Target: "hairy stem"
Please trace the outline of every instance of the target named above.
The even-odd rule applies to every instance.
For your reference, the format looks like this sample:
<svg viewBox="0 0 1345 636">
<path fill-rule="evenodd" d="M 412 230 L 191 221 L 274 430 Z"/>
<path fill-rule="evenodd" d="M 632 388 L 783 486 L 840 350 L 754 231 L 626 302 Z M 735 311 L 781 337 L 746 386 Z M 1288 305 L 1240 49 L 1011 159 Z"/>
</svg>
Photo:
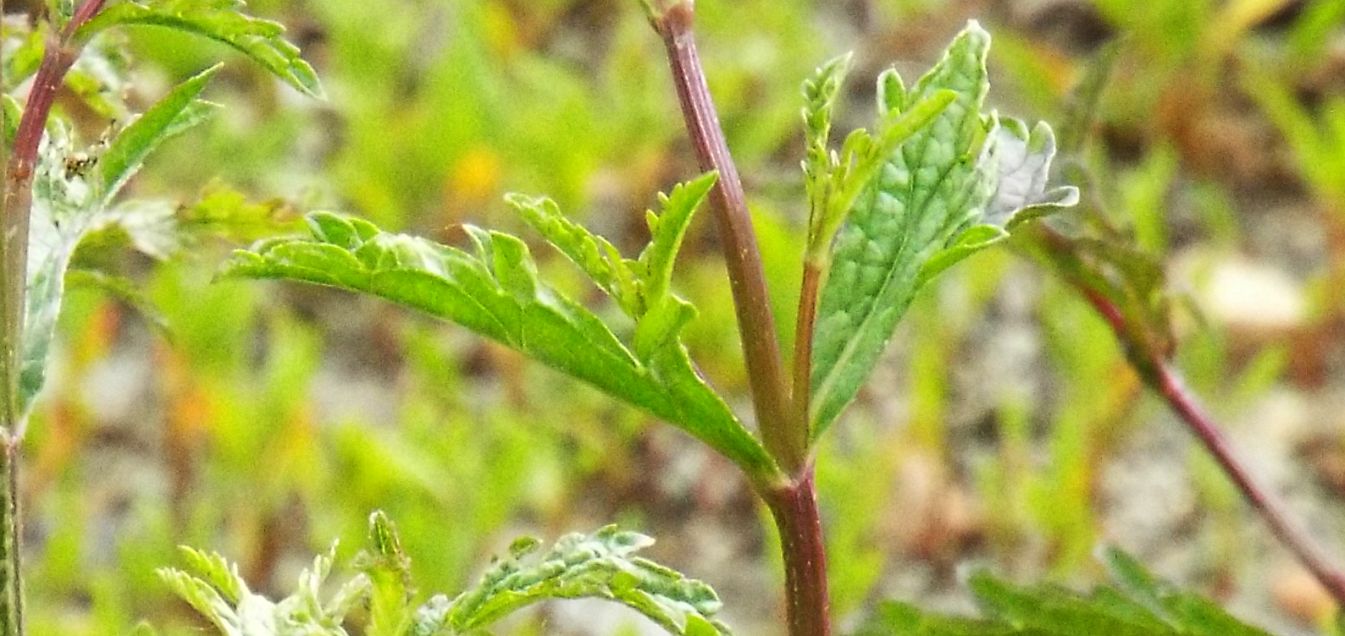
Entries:
<svg viewBox="0 0 1345 636">
<path fill-rule="evenodd" d="M 765 497 L 779 532 L 786 576 L 786 612 L 789 636 L 826 636 L 830 634 L 826 555 L 812 469 L 810 466 L 796 483 L 768 492 Z"/>
<path fill-rule="evenodd" d="M 48 118 L 66 74 L 79 55 L 80 47 L 75 41 L 74 33 L 102 9 L 105 0 L 86 0 L 79 7 L 58 37 L 48 42 L 17 128 L 13 149 L 5 148 L 3 190 L 0 194 L 0 380 L 0 474 L 0 636 L 21 636 L 24 632 L 21 544 L 22 523 L 18 489 L 20 448 L 26 419 L 20 407 L 19 379 L 21 368 L 30 216 L 32 204 L 32 186 L 38 151 Z"/>
<path fill-rule="evenodd" d="M 1328 592 L 1340 607 L 1345 608 L 1345 572 L 1333 565 L 1325 552 L 1302 527 L 1295 523 L 1284 504 L 1268 489 L 1258 482 L 1237 457 L 1219 425 L 1212 419 L 1185 385 L 1178 370 L 1169 361 L 1165 353 L 1142 336 L 1142 330 L 1131 324 L 1124 311 L 1084 276 L 1066 273 L 1065 277 L 1106 321 L 1119 341 L 1125 346 L 1129 361 L 1150 388 L 1159 394 L 1213 457 L 1247 502 L 1259 513 L 1277 539 L 1294 554 Z M 1082 271 L 1082 262 L 1068 249 L 1068 239 L 1043 226 L 1039 235 L 1041 245 L 1055 256 L 1067 262 L 1077 271 Z"/>
<path fill-rule="evenodd" d="M 727 264 L 756 415 L 765 446 L 788 473 L 796 476 L 804 467 L 807 448 L 807 432 L 796 425 L 797 418 L 791 416 L 789 398 L 762 263 L 741 180 L 729 151 L 706 81 L 694 38 L 694 11 L 690 0 L 683 0 L 654 15 L 653 25 L 664 41 L 686 126 L 701 168 L 717 171 L 719 179 L 710 196 Z"/>
</svg>

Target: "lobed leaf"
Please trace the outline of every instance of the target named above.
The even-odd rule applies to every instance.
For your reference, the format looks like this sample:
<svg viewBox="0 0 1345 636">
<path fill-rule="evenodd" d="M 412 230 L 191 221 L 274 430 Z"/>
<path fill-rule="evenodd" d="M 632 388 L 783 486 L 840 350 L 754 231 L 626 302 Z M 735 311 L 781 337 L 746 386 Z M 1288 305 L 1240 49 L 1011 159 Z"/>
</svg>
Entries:
<svg viewBox="0 0 1345 636">
<path fill-rule="evenodd" d="M 365 597 L 368 581 L 361 576 L 341 587 L 327 606 L 321 601 L 321 589 L 330 572 L 335 546 L 332 550 L 315 558 L 312 568 L 301 572 L 296 592 L 277 603 L 250 591 L 237 572 L 237 567 L 219 555 L 183 548 L 183 553 L 188 563 L 188 569 L 160 568 L 157 574 L 170 589 L 210 622 L 223 636 L 348 636 L 341 625 L 345 612 L 353 608 L 352 599 Z M 328 610 L 333 608 L 341 612 L 334 614 Z"/>
<path fill-rule="evenodd" d="M 806 153 L 803 168 L 810 211 L 810 245 L 816 222 L 811 220 L 820 218 L 826 209 L 832 173 L 837 161 L 828 147 L 834 111 L 846 76 L 851 68 L 854 55 L 846 54 L 828 61 L 816 70 L 813 76 L 804 82 L 802 89 L 804 100 L 803 117 Z"/>
<path fill-rule="evenodd" d="M 464 633 L 483 628 L 502 617 L 536 602 L 552 599 L 599 598 L 621 603 L 639 612 L 672 634 L 691 636 L 713 636 L 731 633 L 725 625 L 714 618 L 722 604 L 710 586 L 635 555 L 640 550 L 652 544 L 653 540 L 641 534 L 620 531 L 611 525 L 591 535 L 573 534 L 563 537 L 544 553 L 536 541 L 526 540 L 515 543 L 509 556 L 493 564 L 475 587 L 459 596 L 443 609 L 443 624 L 456 633 Z"/>
<path fill-rule="evenodd" d="M 1237 620 L 1214 603 L 1192 594 L 1178 591 L 1170 585 L 1156 579 L 1130 557 L 1112 549 L 1103 558 L 1110 564 L 1115 584 L 1096 587 L 1091 593 L 1084 594 L 1051 584 L 1019 586 L 1002 581 L 982 572 L 972 574 L 969 583 L 985 618 L 952 617 L 928 613 L 905 603 L 885 603 L 857 634 L 861 636 L 917 635 L 928 636 L 1072 636 L 1076 634 L 1106 634 L 1110 636 L 1217 636 L 1228 634 L 1247 636 L 1267 636 L 1266 632 Z"/>
<path fill-rule="evenodd" d="M 619 304 L 625 312 L 632 315 L 640 312 L 639 292 L 628 265 L 614 245 L 564 216 L 554 201 L 544 197 L 533 197 L 512 193 L 506 196 L 506 202 L 557 249 L 586 273 L 590 279 Z"/>
<path fill-rule="evenodd" d="M 78 38 L 85 41 L 100 31 L 116 26 L 129 25 L 144 25 L 166 27 L 209 38 L 227 45 L 248 56 L 279 78 L 307 95 L 321 97 L 323 92 L 319 79 L 311 66 L 303 60 L 297 47 L 283 38 L 285 28 L 278 23 L 244 14 L 246 4 L 241 0 L 127 0 L 109 6 L 79 29 Z"/>
<path fill-rule="evenodd" d="M 685 429 L 758 477 L 774 475 L 777 470 L 763 448 L 692 368 L 684 348 L 674 336 L 658 339 L 633 353 L 591 312 L 568 299 L 538 279 L 535 264 L 524 242 L 506 234 L 465 227 L 474 249 L 470 252 L 410 236 L 386 233 L 366 221 L 329 213 L 316 213 L 308 216 L 311 237 L 262 241 L 247 251 L 238 251 L 223 272 L 227 275 L 304 281 L 374 295 L 459 324 L 483 336 L 505 344 Z M 685 324 L 687 308 L 665 302 L 660 307 L 672 306 L 677 317 L 657 324 Z M 675 327 L 658 333 L 675 336 Z"/>
<path fill-rule="evenodd" d="M 886 122 L 922 110 L 929 115 L 925 124 L 879 135 L 877 139 L 855 134 L 847 143 L 860 158 L 878 147 L 872 170 L 856 170 L 851 182 L 860 188 L 846 211 L 831 254 L 832 262 L 820 297 L 812 360 L 810 421 L 814 437 L 823 431 L 855 396 L 877 362 L 899 320 L 921 287 L 940 271 L 1008 236 L 1008 231 L 1021 222 L 1078 201 L 1075 188 L 1045 189 L 1055 145 L 1049 126 L 1040 123 L 1029 131 L 1020 121 L 982 112 L 989 86 L 986 65 L 990 36 L 973 21 L 952 43 L 940 62 L 908 90 L 893 70 L 879 78 L 879 104 Z"/>
</svg>

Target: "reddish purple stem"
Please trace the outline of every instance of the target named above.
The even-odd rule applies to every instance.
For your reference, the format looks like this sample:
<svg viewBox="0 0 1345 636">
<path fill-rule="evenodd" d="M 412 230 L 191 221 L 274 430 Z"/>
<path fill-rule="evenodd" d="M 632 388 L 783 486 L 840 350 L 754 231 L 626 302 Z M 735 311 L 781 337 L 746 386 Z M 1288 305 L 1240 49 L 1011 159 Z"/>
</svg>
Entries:
<svg viewBox="0 0 1345 636">
<path fill-rule="evenodd" d="M 1260 514 L 1276 538 L 1293 553 L 1327 591 L 1340 607 L 1345 607 L 1345 574 L 1333 565 L 1325 552 L 1286 511 L 1285 506 L 1257 481 L 1237 458 L 1221 429 L 1202 407 L 1195 396 L 1187 389 L 1178 372 L 1167 360 L 1150 353 L 1147 360 L 1154 376 L 1146 379 L 1201 442 L 1246 499 Z M 1109 324 L 1121 342 L 1126 342 L 1128 331 L 1125 317 L 1119 308 L 1101 293 L 1084 285 L 1078 285 L 1087 300 Z"/>
</svg>

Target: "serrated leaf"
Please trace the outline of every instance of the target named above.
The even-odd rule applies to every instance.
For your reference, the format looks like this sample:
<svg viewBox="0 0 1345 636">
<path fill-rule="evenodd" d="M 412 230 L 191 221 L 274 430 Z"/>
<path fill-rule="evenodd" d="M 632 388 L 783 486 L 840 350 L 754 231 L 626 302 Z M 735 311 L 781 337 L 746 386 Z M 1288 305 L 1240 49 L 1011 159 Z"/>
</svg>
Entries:
<svg viewBox="0 0 1345 636">
<path fill-rule="evenodd" d="M 635 555 L 640 550 L 652 544 L 652 539 L 637 533 L 620 531 L 610 526 L 590 535 L 574 534 L 563 537 L 545 552 L 534 549 L 521 551 L 499 560 L 489 568 L 475 587 L 454 599 L 444 615 L 443 624 L 458 633 L 481 629 L 502 617 L 534 603 L 552 599 L 598 598 L 621 603 L 639 612 L 673 634 L 685 636 L 715 636 L 732 632 L 714 617 L 722 605 L 710 586 Z"/>
<path fill-rule="evenodd" d="M 154 106 L 132 122 L 111 140 L 106 150 L 98 160 L 99 194 L 105 206 L 140 169 L 148 155 L 162 142 L 204 121 L 217 109 L 216 105 L 197 99 L 211 78 L 221 67 L 216 65 L 179 84 Z"/>
<path fill-rule="evenodd" d="M 916 635 L 931 636 L 1073 636 L 1079 634 L 1105 634 L 1109 636 L 1215 636 L 1225 634 L 1249 636 L 1267 636 L 1265 632 L 1235 619 L 1216 604 L 1192 594 L 1178 591 L 1169 584 L 1156 579 L 1130 557 L 1113 550 L 1104 556 L 1118 584 L 1099 586 L 1087 595 L 1049 584 L 1021 586 L 999 580 L 984 572 L 974 573 L 968 581 L 986 618 L 949 617 L 926 612 L 905 603 L 885 603 L 859 632 L 860 636 Z"/>
<path fill-rule="evenodd" d="M 592 312 L 574 303 L 536 277 L 536 267 L 525 244 L 513 236 L 465 227 L 474 245 L 473 253 L 414 237 L 382 232 L 366 221 L 329 213 L 309 214 L 310 238 L 266 240 L 236 254 L 224 270 L 225 275 L 305 281 L 378 296 L 459 324 L 595 386 L 680 427 L 759 477 L 777 474 L 773 463 L 762 447 L 691 367 L 680 342 L 654 348 L 645 356 L 636 356 Z"/>
<path fill-rule="evenodd" d="M 1151 575 L 1132 557 L 1116 549 L 1112 548 L 1105 551 L 1103 559 L 1121 590 L 1138 603 L 1180 628 L 1182 633 L 1194 636 L 1264 636 L 1265 632 L 1238 621 L 1213 602 L 1200 596 L 1179 590 L 1174 586 Z"/>
<path fill-rule="evenodd" d="M 646 216 L 651 234 L 650 242 L 639 256 L 638 261 L 641 286 L 640 291 L 647 307 L 671 295 L 671 280 L 675 261 L 688 227 L 695 212 L 705 200 L 718 178 L 717 173 L 708 173 L 691 181 L 676 185 L 669 194 L 659 194 L 660 213 L 649 211 Z"/>
<path fill-rule="evenodd" d="M 639 314 L 640 300 L 633 278 L 629 273 L 629 267 L 614 245 L 564 216 L 554 201 L 544 197 L 533 197 L 512 193 L 506 196 L 506 202 L 518 212 L 527 222 L 570 260 L 581 268 L 589 278 L 615 300 L 627 314 Z"/>
<path fill-rule="evenodd" d="M 916 293 L 939 272 L 1008 236 L 1008 231 L 1021 222 L 1077 202 L 1077 191 L 1068 187 L 1046 192 L 1046 179 L 1055 147 L 1050 128 L 1040 123 L 1029 132 L 1020 121 L 981 113 L 989 86 L 985 69 L 990 36 L 973 21 L 951 44 L 941 61 L 908 91 L 894 71 L 886 73 L 879 79 L 879 103 L 890 119 L 908 109 L 929 108 L 936 113 L 926 124 L 895 143 L 852 135 L 858 153 L 871 144 L 883 149 L 879 167 L 859 180 L 863 187 L 835 240 L 826 282 L 821 293 L 813 343 L 810 416 L 812 436 L 817 436 L 834 421 L 863 385 Z"/>
<path fill-rule="evenodd" d="M 322 98 L 323 92 L 319 79 L 310 65 L 302 59 L 298 48 L 283 38 L 285 28 L 278 23 L 244 14 L 246 4 L 240 0 L 127 0 L 108 7 L 79 29 L 78 38 L 85 41 L 100 31 L 119 25 L 144 25 L 166 27 L 209 38 L 225 44 L 248 56 L 279 78 L 305 94 Z"/>
<path fill-rule="evenodd" d="M 225 636 L 348 636 L 341 626 L 344 614 L 329 614 L 320 597 L 321 589 L 331 569 L 334 550 L 315 558 L 312 567 L 302 572 L 295 592 L 278 603 L 251 592 L 237 573 L 237 567 L 219 555 L 183 548 L 189 570 L 162 568 L 157 573 L 169 588 L 209 621 Z M 343 587 L 337 596 L 335 605 L 348 610 L 355 605 L 350 599 L 341 597 L 359 593 L 360 584 L 358 579 Z"/>
<path fill-rule="evenodd" d="M 851 67 L 853 56 L 848 53 L 826 62 L 814 72 L 813 76 L 804 82 L 802 89 L 804 99 L 803 116 L 806 155 L 803 165 L 811 218 L 818 217 L 826 208 L 831 173 L 834 167 L 829 142 L 833 115 L 845 78 Z"/>
<path fill-rule="evenodd" d="M 829 265 L 832 241 L 865 189 L 871 184 L 888 158 L 901 146 L 927 126 L 955 100 L 956 92 L 939 90 L 915 104 L 911 109 L 889 110 L 880 122 L 878 130 L 872 134 L 864 130 L 853 131 L 844 142 L 840 155 L 831 155 L 830 173 L 822 193 L 810 192 L 809 238 L 805 258 L 814 266 L 824 270 Z"/>
<path fill-rule="evenodd" d="M 1018 589 L 983 572 L 972 575 L 969 584 L 985 612 L 1014 625 L 1030 626 L 1053 633 L 1094 633 L 1115 636 L 1158 636 L 1176 633 L 1159 622 L 1115 611 L 1113 604 L 1100 604 L 1078 596 L 1063 588 L 1047 585 Z"/>
</svg>

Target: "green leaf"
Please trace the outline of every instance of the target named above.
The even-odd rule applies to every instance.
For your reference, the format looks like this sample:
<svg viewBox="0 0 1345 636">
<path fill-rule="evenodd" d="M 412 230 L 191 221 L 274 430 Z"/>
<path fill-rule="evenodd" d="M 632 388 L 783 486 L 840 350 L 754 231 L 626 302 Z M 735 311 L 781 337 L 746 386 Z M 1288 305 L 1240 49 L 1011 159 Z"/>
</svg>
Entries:
<svg viewBox="0 0 1345 636">
<path fill-rule="evenodd" d="M 103 204 L 107 205 L 130 179 L 139 171 L 148 155 L 165 140 L 201 123 L 213 113 L 218 106 L 196 99 L 220 66 L 216 65 L 178 85 L 161 100 L 114 137 L 98 162 L 99 191 Z"/>
<path fill-rule="evenodd" d="M 101 291 L 127 304 L 137 312 L 162 334 L 169 335 L 169 327 L 166 319 L 135 281 L 96 270 L 72 268 L 66 272 L 66 285 L 75 288 L 82 287 Z"/>
<path fill-rule="evenodd" d="M 459 324 L 595 386 L 680 427 L 733 460 L 756 478 L 771 478 L 778 471 L 758 441 L 693 370 L 679 341 L 664 341 L 637 357 L 592 313 L 537 279 L 536 267 L 525 244 L 513 236 L 465 227 L 475 249 L 469 252 L 411 236 L 386 233 L 366 221 L 329 213 L 308 215 L 311 237 L 262 241 L 249 250 L 236 252 L 224 271 L 225 275 L 305 281 L 374 295 Z"/>
<path fill-rule="evenodd" d="M 1193 594 L 1178 591 L 1167 583 L 1157 580 L 1130 557 L 1112 549 L 1104 555 L 1117 584 L 1100 586 L 1087 595 L 1049 584 L 1020 586 L 999 580 L 983 572 L 972 574 L 969 583 L 985 618 L 948 617 L 925 612 L 904 603 L 885 603 L 858 633 L 862 636 L 914 635 L 933 636 L 1007 636 L 1011 635 L 1072 636 L 1079 634 L 1105 634 L 1109 636 L 1216 636 L 1226 634 L 1249 636 L 1266 636 L 1266 632 L 1237 620 L 1215 604 Z"/>
<path fill-rule="evenodd" d="M 640 313 L 641 302 L 636 284 L 630 272 L 630 268 L 614 245 L 565 217 L 553 200 L 543 197 L 533 197 L 512 193 L 506 196 L 506 202 L 517 211 L 527 222 L 570 260 L 581 268 L 589 278 L 617 302 L 627 314 L 634 315 Z"/>
<path fill-rule="evenodd" d="M 700 207 L 717 181 L 717 173 L 708 173 L 687 183 L 679 184 L 667 195 L 659 194 L 661 213 L 646 212 L 646 220 L 651 236 L 651 241 L 639 256 L 637 273 L 641 282 L 640 291 L 647 305 L 651 305 L 671 295 L 671 279 L 676 257 L 695 211 Z"/>
<path fill-rule="evenodd" d="M 354 600 L 367 596 L 368 580 L 361 575 L 340 588 L 330 603 L 324 604 L 321 598 L 321 589 L 331 569 L 335 545 L 332 550 L 315 558 L 312 568 L 301 572 L 296 592 L 277 603 L 250 591 L 233 564 L 217 554 L 181 548 L 189 569 L 160 568 L 157 573 L 169 588 L 213 624 L 223 636 L 348 636 L 341 626 L 345 611 L 356 606 Z M 343 612 L 333 614 L 331 608 Z"/>
<path fill-rule="evenodd" d="M 534 603 L 552 599 L 599 598 L 621 603 L 639 612 L 672 634 L 706 636 L 731 633 L 725 625 L 714 618 L 722 604 L 710 586 L 635 555 L 640 550 L 652 544 L 653 540 L 641 534 L 620 531 L 611 525 L 591 535 L 573 534 L 562 537 L 550 550 L 542 551 L 538 542 L 531 540 L 516 541 L 508 557 L 498 560 L 483 576 L 476 586 L 453 600 L 444 615 L 446 625 L 457 633 L 480 629 L 509 614 Z"/>
<path fill-rule="evenodd" d="M 283 38 L 285 30 L 279 23 L 250 16 L 243 12 L 247 6 L 240 0 L 127 0 L 108 7 L 79 29 L 77 37 L 84 42 L 100 31 L 120 25 L 145 25 L 167 27 L 212 39 L 238 50 L 299 91 L 314 97 L 323 97 L 323 91 L 318 78 L 311 66 L 302 59 L 298 48 Z"/>
<path fill-rule="evenodd" d="M 1008 236 L 1008 231 L 1024 221 L 1077 203 L 1075 188 L 1045 189 L 1055 143 L 1049 127 L 1041 123 L 1031 129 L 1014 119 L 981 113 L 989 86 L 985 68 L 990 36 L 973 21 L 952 43 L 941 61 L 908 91 L 896 72 L 889 71 L 879 79 L 879 105 L 886 110 L 885 121 L 911 117 L 918 110 L 925 111 L 927 124 L 918 127 L 889 125 L 876 139 L 854 134 L 846 143 L 858 157 L 871 157 L 872 169 L 855 169 L 849 179 L 858 196 L 841 200 L 851 205 L 832 248 L 832 262 L 820 298 L 812 361 L 810 422 L 814 438 L 826 429 L 856 395 L 877 362 L 895 328 L 917 292 L 939 272 Z"/>
<path fill-rule="evenodd" d="M 1008 636 L 1023 633 L 1014 627 L 998 621 L 928 614 L 911 605 L 895 601 L 889 601 L 881 604 L 871 618 L 856 632 L 855 636 Z"/>
<path fill-rule="evenodd" d="M 59 121 L 52 124 L 39 149 L 39 164 L 35 170 L 27 274 L 28 298 L 25 310 L 25 323 L 19 400 L 21 412 L 26 414 L 45 382 L 46 364 L 65 288 L 65 275 L 76 249 L 87 237 L 114 229 L 127 235 L 136 246 L 152 256 L 165 257 L 175 243 L 172 205 L 139 201 L 112 207 L 113 197 L 159 143 L 202 120 L 203 103 L 195 99 L 214 69 L 185 81 L 148 112 L 114 136 L 101 156 L 95 151 L 76 151 L 69 129 Z"/>
<path fill-rule="evenodd" d="M 1180 590 L 1174 586 L 1151 575 L 1132 557 L 1114 548 L 1105 551 L 1102 557 L 1122 592 L 1150 611 L 1162 617 L 1168 622 L 1180 627 L 1182 633 L 1194 636 L 1263 636 L 1266 632 L 1245 624 L 1231 616 L 1215 603 L 1197 595 Z"/>
<path fill-rule="evenodd" d="M 0 65 L 3 70 L 3 82 L 0 87 L 6 95 L 21 85 L 37 71 L 41 63 L 47 37 L 48 29 L 45 22 L 40 22 L 35 28 L 25 20 L 5 21 L 4 28 L 4 55 Z"/>
<path fill-rule="evenodd" d="M 823 270 L 828 266 L 831 253 L 829 249 L 837 232 L 855 206 L 856 201 L 873 180 L 888 158 L 903 144 L 928 125 L 956 99 L 956 93 L 945 90 L 936 91 L 907 110 L 893 108 L 881 119 L 877 133 L 872 135 L 866 130 L 856 130 L 846 139 L 839 157 L 833 154 L 830 158 L 831 165 L 827 182 L 819 193 L 817 184 L 811 185 L 809 235 L 806 257 L 811 264 Z"/>
</svg>

